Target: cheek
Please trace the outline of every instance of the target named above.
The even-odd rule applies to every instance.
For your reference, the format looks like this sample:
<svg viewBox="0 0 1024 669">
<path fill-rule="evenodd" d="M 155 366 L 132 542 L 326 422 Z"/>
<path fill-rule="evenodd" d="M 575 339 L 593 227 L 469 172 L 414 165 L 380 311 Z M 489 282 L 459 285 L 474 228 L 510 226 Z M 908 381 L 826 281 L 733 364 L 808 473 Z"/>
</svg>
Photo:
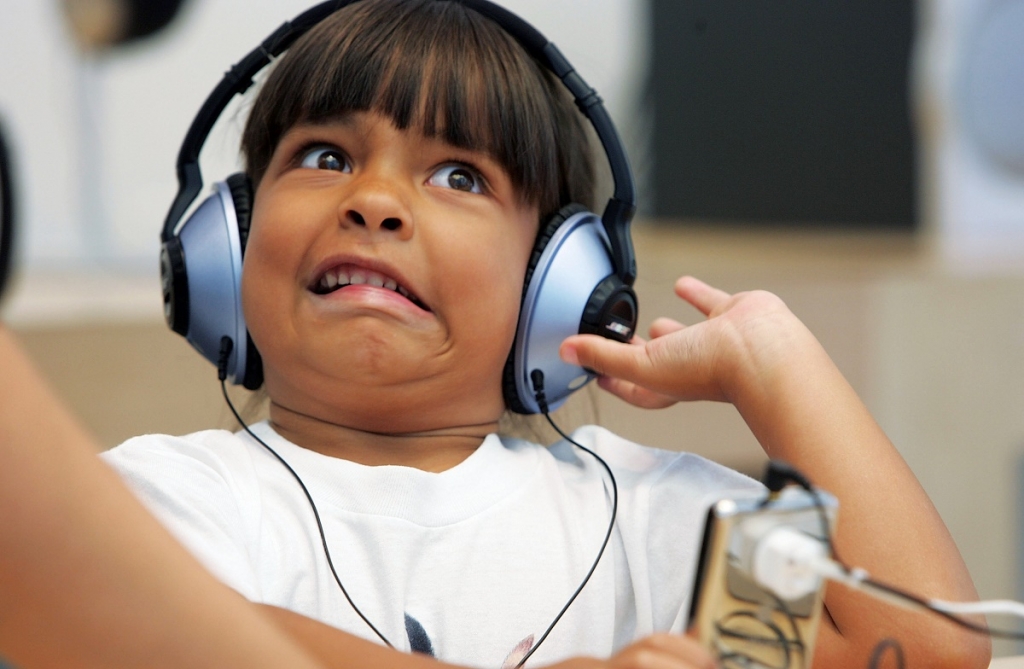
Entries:
<svg viewBox="0 0 1024 669">
<path fill-rule="evenodd" d="M 475 307 L 466 313 L 474 320 L 474 336 L 493 338 L 498 348 L 510 348 L 518 319 L 527 264 L 533 244 L 533 227 L 528 221 L 514 235 L 496 234 L 477 240 L 475 245 L 461 250 L 467 260 L 461 266 L 455 285 L 461 294 L 455 298 Z"/>
<path fill-rule="evenodd" d="M 289 293 L 295 284 L 294 269 L 295 263 L 293 258 L 299 245 L 294 232 L 281 225 L 274 225 L 264 212 L 256 210 L 253 216 L 250 234 L 244 255 L 241 288 L 243 312 L 251 334 L 258 348 L 269 345 L 266 332 L 273 330 L 273 326 L 282 310 L 288 308 Z"/>
<path fill-rule="evenodd" d="M 264 336 L 268 315 L 267 303 L 268 293 L 272 288 L 266 280 L 266 276 L 260 265 L 260 245 L 256 243 L 249 243 L 243 262 L 243 269 L 241 287 L 241 297 L 243 313 L 248 330 L 257 348 L 263 351 L 268 343 Z"/>
<path fill-rule="evenodd" d="M 277 265 L 273 258 L 275 251 L 280 246 L 274 244 L 267 233 L 267 229 L 254 218 L 243 258 L 242 293 L 243 303 L 249 321 L 249 304 L 254 296 L 258 295 L 264 290 L 267 276 L 266 270 Z"/>
<path fill-rule="evenodd" d="M 287 282 L 281 284 L 280 288 L 290 287 L 290 281 L 295 278 L 304 254 L 315 234 L 315 222 L 319 220 L 313 206 L 302 198 L 291 196 L 285 191 L 281 193 L 271 190 L 269 195 L 261 197 L 262 192 L 258 192 L 254 205 L 249 235 L 243 262 L 243 290 L 246 283 L 276 283 L 281 278 L 287 278 Z"/>
</svg>

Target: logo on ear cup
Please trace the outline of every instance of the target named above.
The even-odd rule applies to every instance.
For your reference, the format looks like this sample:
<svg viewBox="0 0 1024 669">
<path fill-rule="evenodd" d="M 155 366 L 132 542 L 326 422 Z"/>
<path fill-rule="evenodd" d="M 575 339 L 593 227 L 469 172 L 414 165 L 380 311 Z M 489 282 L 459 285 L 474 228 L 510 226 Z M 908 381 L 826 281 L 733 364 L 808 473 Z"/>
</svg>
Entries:
<svg viewBox="0 0 1024 669">
<path fill-rule="evenodd" d="M 609 243 L 600 219 L 577 205 L 544 246 L 526 288 L 509 371 L 514 378 L 506 380 L 506 404 L 516 413 L 536 413 L 540 411 L 530 374 L 537 369 L 543 372 L 547 402 L 551 411 L 561 405 L 569 395 L 593 378 L 593 372 L 560 361 L 558 350 L 565 338 L 578 333 L 591 333 L 627 342 L 635 330 L 637 314 L 635 294 L 615 274 L 609 251 Z"/>
<path fill-rule="evenodd" d="M 592 293 L 581 319 L 580 334 L 595 334 L 622 342 L 630 342 L 636 327 L 638 313 L 636 296 L 631 287 L 625 284 L 615 273 L 601 281 Z"/>
</svg>

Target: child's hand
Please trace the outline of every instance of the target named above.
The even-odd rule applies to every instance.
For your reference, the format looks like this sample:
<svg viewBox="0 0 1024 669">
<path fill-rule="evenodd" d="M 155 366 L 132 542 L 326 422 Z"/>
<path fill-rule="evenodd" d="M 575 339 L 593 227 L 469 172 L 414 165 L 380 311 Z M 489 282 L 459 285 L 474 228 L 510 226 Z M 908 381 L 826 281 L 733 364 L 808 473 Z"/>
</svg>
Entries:
<svg viewBox="0 0 1024 669">
<path fill-rule="evenodd" d="M 708 651 L 694 639 L 686 636 L 667 634 L 656 634 L 635 642 L 607 660 L 585 659 L 580 658 L 566 661 L 553 666 L 548 669 L 713 669 L 719 666 Z"/>
<path fill-rule="evenodd" d="M 676 282 L 674 292 L 708 317 L 702 322 L 688 327 L 670 318 L 659 318 L 651 325 L 649 342 L 637 337 L 629 345 L 592 335 L 578 335 L 566 339 L 560 350 L 562 358 L 598 372 L 600 386 L 633 405 L 647 408 L 663 408 L 680 401 L 695 400 L 736 401 L 745 393 L 763 389 L 776 371 L 785 370 L 799 352 L 817 344 L 813 336 L 776 296 L 762 291 L 728 294 L 691 277 L 683 277 Z"/>
</svg>

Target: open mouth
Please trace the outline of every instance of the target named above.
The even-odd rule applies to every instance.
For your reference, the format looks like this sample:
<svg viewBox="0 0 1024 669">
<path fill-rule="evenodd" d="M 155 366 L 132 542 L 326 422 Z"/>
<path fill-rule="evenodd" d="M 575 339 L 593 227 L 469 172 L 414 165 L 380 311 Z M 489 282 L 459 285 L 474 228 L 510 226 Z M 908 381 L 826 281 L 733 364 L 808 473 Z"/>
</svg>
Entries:
<svg viewBox="0 0 1024 669">
<path fill-rule="evenodd" d="M 418 297 L 391 277 L 376 271 L 353 265 L 342 265 L 328 270 L 310 287 L 311 291 L 319 295 L 325 295 L 350 285 L 368 285 L 393 291 L 404 297 L 418 307 L 426 311 L 431 311 Z"/>
</svg>

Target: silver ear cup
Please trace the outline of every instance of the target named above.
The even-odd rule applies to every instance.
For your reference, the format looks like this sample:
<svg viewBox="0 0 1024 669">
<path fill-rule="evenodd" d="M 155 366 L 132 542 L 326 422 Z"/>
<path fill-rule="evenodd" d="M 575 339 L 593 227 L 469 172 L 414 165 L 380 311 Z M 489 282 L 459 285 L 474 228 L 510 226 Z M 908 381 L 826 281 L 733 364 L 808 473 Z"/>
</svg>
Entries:
<svg viewBox="0 0 1024 669">
<path fill-rule="evenodd" d="M 233 344 L 227 367 L 227 379 L 234 384 L 241 384 L 246 370 L 247 342 L 246 328 L 241 303 L 242 252 L 237 219 L 231 192 L 226 182 L 217 182 L 214 186 L 214 193 L 203 202 L 182 226 L 178 233 L 188 280 L 188 294 L 189 316 L 186 338 L 203 356 L 215 365 L 219 363 L 222 337 L 231 337 Z"/>
<path fill-rule="evenodd" d="M 594 375 L 583 368 L 562 362 L 558 355 L 559 347 L 564 339 L 579 332 L 583 314 L 594 288 L 614 272 L 609 250 L 609 244 L 599 217 L 590 212 L 581 212 L 571 216 L 560 226 L 545 247 L 527 288 L 520 316 L 514 348 L 514 369 L 516 392 L 523 407 L 534 413 L 540 412 L 530 374 L 536 368 L 544 373 L 544 389 L 549 409 L 553 410 L 565 402 L 568 396 L 591 380 Z"/>
</svg>

